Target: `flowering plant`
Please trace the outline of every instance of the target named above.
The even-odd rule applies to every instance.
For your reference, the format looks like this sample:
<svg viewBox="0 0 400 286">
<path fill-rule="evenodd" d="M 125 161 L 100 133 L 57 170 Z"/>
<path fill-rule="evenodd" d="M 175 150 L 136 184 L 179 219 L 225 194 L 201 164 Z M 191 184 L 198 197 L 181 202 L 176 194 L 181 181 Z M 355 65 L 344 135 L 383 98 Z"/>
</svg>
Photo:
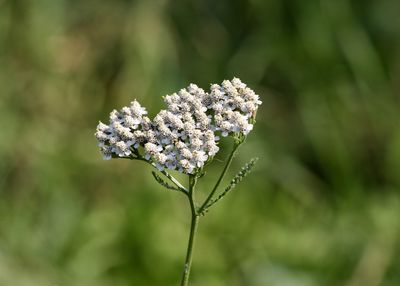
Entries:
<svg viewBox="0 0 400 286">
<path fill-rule="evenodd" d="M 217 196 L 215 194 L 230 165 L 238 147 L 242 144 L 253 127 L 257 110 L 261 102 L 258 95 L 235 77 L 232 81 L 224 80 L 221 85 L 212 84 L 210 92 L 206 92 L 193 83 L 176 93 L 164 97 L 167 108 L 159 112 L 152 120 L 146 116 L 147 112 L 136 100 L 132 102 L 129 107 L 123 107 L 120 111 L 114 110 L 110 113 L 109 124 L 99 123 L 95 134 L 104 159 L 121 158 L 144 161 L 148 163 L 164 175 L 166 179 L 156 172 L 152 172 L 155 180 L 165 188 L 183 193 L 188 197 L 192 216 L 190 235 L 181 285 L 187 285 L 191 266 L 193 244 L 200 216 L 204 215 L 212 206 L 229 192 L 240 181 L 250 172 L 257 159 L 251 159 L 231 181 L 229 185 Z M 214 157 L 220 149 L 218 145 L 219 136 L 225 137 L 229 136 L 233 138 L 233 148 L 219 177 L 213 189 L 202 204 L 197 204 L 194 197 L 197 180 L 205 174 L 204 168 L 213 161 Z M 188 187 L 184 187 L 169 171 L 177 171 L 188 175 L 189 181 Z"/>
</svg>

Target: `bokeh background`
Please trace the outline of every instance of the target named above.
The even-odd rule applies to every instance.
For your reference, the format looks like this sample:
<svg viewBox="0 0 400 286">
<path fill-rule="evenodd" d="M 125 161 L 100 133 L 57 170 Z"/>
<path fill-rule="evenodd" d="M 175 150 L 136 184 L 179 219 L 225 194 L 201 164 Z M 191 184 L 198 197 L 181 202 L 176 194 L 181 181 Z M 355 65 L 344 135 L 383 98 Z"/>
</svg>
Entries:
<svg viewBox="0 0 400 286">
<path fill-rule="evenodd" d="M 102 161 L 93 136 L 98 120 L 106 121 L 110 110 L 124 106 L 136 97 L 154 116 L 162 105 L 162 95 L 169 94 L 193 82 L 206 89 L 213 83 L 238 76 L 259 94 L 263 102 L 256 127 L 234 161 L 230 176 L 252 157 L 260 158 L 254 172 L 201 221 L 194 257 L 191 285 L 310 286 L 320 285 L 371 286 L 400 284 L 400 2 L 396 0 L 233 0 L 229 1 L 121 0 L 98 1 L 58 0 L 0 0 L 0 286 L 81 286 L 179 285 L 189 229 L 189 210 L 185 196 L 164 190 L 154 182 L 147 164 L 122 160 Z M 224 151 L 210 168 L 209 175 L 201 181 L 198 196 L 205 196 L 224 160 Z"/>
</svg>

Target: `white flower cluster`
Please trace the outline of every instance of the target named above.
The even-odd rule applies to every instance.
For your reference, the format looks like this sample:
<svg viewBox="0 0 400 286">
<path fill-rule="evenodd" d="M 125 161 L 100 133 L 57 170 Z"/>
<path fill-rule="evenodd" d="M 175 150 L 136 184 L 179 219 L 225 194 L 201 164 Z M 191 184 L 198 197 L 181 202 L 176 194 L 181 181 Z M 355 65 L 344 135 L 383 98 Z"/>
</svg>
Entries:
<svg viewBox="0 0 400 286">
<path fill-rule="evenodd" d="M 254 118 L 259 105 L 263 102 L 259 101 L 259 97 L 254 91 L 249 88 L 237 78 L 235 78 L 231 81 L 225 80 L 222 85 L 214 84 L 211 87 L 207 108 L 214 110 L 214 122 L 217 129 L 221 131 L 222 136 L 227 136 L 232 133 L 239 132 L 247 135 L 253 128 L 253 124 L 250 123 L 250 119 Z"/>
<path fill-rule="evenodd" d="M 142 115 L 148 114 L 145 108 L 143 108 L 136 100 L 131 103 L 130 107 L 123 107 L 120 111 L 114 110 L 110 113 L 109 119 L 109 125 L 99 122 L 95 135 L 99 143 L 98 145 L 101 149 L 101 151 L 105 160 L 111 159 L 113 153 L 121 157 L 129 157 L 132 153 L 132 147 L 137 149 L 143 142 L 147 142 L 150 137 L 150 134 L 153 133 L 150 119 Z"/>
<path fill-rule="evenodd" d="M 253 128 L 251 122 L 261 102 L 256 94 L 238 79 L 234 77 L 232 81 L 224 81 L 221 86 L 215 84 L 211 86 L 211 92 L 207 93 L 202 89 L 193 84 L 177 93 L 165 96 L 164 100 L 167 106 L 167 110 L 161 110 L 152 121 L 144 115 L 148 112 L 136 101 L 132 101 L 130 107 L 125 107 L 120 111 L 111 112 L 109 125 L 99 123 L 95 134 L 105 159 L 110 159 L 113 154 L 120 157 L 130 157 L 132 153 L 139 154 L 139 147 L 143 147 L 143 158 L 153 163 L 161 170 L 165 168 L 191 174 L 201 167 L 220 150 L 217 144 L 219 138 L 216 133 L 220 131 L 223 137 L 234 133 L 240 133 L 247 135 Z"/>
</svg>

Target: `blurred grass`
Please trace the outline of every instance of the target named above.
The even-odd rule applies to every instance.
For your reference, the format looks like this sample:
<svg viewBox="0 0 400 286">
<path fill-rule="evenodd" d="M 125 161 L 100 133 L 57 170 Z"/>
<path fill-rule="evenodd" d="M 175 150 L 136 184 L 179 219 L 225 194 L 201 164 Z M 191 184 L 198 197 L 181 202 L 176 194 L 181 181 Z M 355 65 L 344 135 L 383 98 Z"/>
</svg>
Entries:
<svg viewBox="0 0 400 286">
<path fill-rule="evenodd" d="M 386 285 L 400 285 L 400 193 L 400 101 L 400 3 L 394 0 L 372 1 L 285 0 L 213 1 L 99 1 L 1 0 L 0 8 L 0 285 L 176 285 L 179 279 L 185 250 L 189 220 L 187 202 L 179 194 L 166 192 L 153 182 L 147 166 L 117 160 L 102 162 L 93 134 L 98 120 L 106 120 L 109 111 L 137 98 L 154 115 L 162 105 L 162 96 L 193 82 L 205 88 L 211 83 L 238 76 L 261 95 L 263 101 L 256 128 L 234 162 L 232 174 L 254 155 L 261 158 L 255 171 L 231 194 L 201 222 L 191 281 L 194 285 L 308 285 Z M 215 178 L 211 175 L 202 184 L 204 194 Z M 209 173 L 214 175 L 223 163 L 216 160 Z"/>
</svg>

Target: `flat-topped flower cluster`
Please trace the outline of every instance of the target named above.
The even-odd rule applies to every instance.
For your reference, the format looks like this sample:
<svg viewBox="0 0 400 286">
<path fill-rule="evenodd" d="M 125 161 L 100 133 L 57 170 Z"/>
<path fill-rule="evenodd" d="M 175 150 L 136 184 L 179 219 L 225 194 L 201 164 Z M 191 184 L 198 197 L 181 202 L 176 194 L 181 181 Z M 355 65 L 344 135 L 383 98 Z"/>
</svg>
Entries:
<svg viewBox="0 0 400 286">
<path fill-rule="evenodd" d="M 183 173 L 192 174 L 211 160 L 219 150 L 218 144 L 219 136 L 227 136 L 237 134 L 241 134 L 245 136 L 252 130 L 256 112 L 261 102 L 258 95 L 236 77 L 232 81 L 224 80 L 221 85 L 211 84 L 211 91 L 208 93 L 193 83 L 176 93 L 163 97 L 167 108 L 156 115 L 153 120 L 146 116 L 147 112 L 136 100 L 132 102 L 129 107 L 123 107 L 120 111 L 114 110 L 110 113 L 109 124 L 99 123 L 95 134 L 105 160 L 110 159 L 114 156 L 121 157 L 139 156 L 153 163 L 161 170 L 167 169 L 176 170 Z"/>
</svg>

